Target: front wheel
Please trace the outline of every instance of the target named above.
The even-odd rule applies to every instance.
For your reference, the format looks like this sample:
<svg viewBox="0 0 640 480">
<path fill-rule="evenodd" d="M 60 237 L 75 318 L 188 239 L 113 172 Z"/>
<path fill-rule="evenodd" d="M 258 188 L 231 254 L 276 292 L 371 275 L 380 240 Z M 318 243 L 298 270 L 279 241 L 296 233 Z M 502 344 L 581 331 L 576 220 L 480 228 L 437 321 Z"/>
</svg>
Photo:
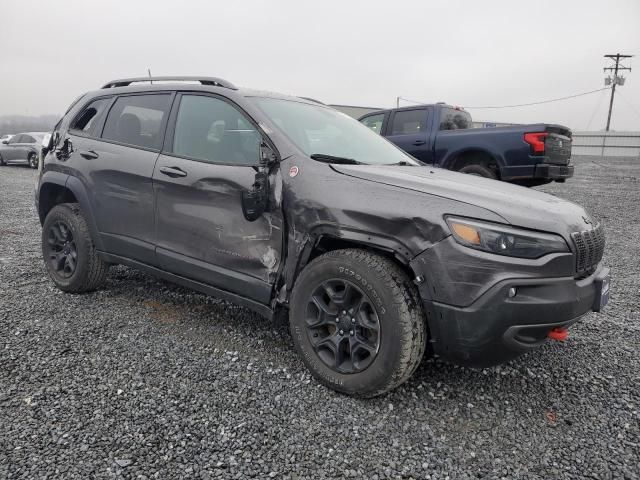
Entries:
<svg viewBox="0 0 640 480">
<path fill-rule="evenodd" d="M 38 167 L 38 157 L 36 153 L 35 152 L 31 152 L 28 157 L 28 165 L 33 169 L 37 169 Z"/>
<path fill-rule="evenodd" d="M 425 314 L 415 287 L 405 272 L 393 261 L 383 256 L 358 249 L 331 251 L 315 259 L 304 269 L 296 283 L 292 294 L 289 319 L 292 336 L 297 350 L 309 370 L 321 383 L 340 392 L 365 397 L 377 396 L 395 388 L 406 381 L 419 365 L 425 350 L 426 336 Z"/>
</svg>

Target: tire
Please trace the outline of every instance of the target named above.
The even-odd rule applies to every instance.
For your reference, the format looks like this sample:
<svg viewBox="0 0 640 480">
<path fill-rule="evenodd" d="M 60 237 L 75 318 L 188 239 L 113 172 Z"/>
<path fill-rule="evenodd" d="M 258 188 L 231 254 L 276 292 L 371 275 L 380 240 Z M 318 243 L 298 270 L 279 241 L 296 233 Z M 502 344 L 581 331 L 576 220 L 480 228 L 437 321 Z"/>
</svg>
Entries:
<svg viewBox="0 0 640 480">
<path fill-rule="evenodd" d="M 0 154 L 0 166 L 6 166 L 6 163 L 2 156 Z"/>
<path fill-rule="evenodd" d="M 37 169 L 38 167 L 38 157 L 36 153 L 35 152 L 31 152 L 28 157 L 28 163 L 29 167 L 33 169 Z"/>
<path fill-rule="evenodd" d="M 72 203 L 56 205 L 47 215 L 44 222 L 42 232 L 42 251 L 45 265 L 50 277 L 59 289 L 66 292 L 77 293 L 88 292 L 96 289 L 104 282 L 110 266 L 100 258 L 96 251 L 85 219 L 78 204 Z"/>
<path fill-rule="evenodd" d="M 458 172 L 462 173 L 479 176 L 492 179 L 497 180 L 497 176 L 495 172 L 483 165 L 477 164 L 472 164 L 462 167 Z"/>
<path fill-rule="evenodd" d="M 418 367 L 425 351 L 426 335 L 425 313 L 414 284 L 397 264 L 383 256 L 358 249 L 347 249 L 329 252 L 313 260 L 302 272 L 293 289 L 290 305 L 289 324 L 295 347 L 307 367 L 318 381 L 330 388 L 346 394 L 362 397 L 373 397 L 389 391 L 404 383 Z M 339 359 L 335 352 L 341 352 Z"/>
</svg>

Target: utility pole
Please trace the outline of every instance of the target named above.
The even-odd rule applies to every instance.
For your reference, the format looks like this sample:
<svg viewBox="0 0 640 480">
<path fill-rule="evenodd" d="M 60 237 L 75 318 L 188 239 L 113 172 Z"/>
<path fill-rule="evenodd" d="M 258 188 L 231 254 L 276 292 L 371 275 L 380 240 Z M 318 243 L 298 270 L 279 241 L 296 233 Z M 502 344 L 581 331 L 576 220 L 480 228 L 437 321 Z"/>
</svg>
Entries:
<svg viewBox="0 0 640 480">
<path fill-rule="evenodd" d="M 609 131 L 616 85 L 624 85 L 625 78 L 622 76 L 618 76 L 618 72 L 626 70 L 631 71 L 631 68 L 625 67 L 620 64 L 621 59 L 631 58 L 634 55 L 623 55 L 617 52 L 617 54 L 603 55 L 616 63 L 602 69 L 606 72 L 611 71 L 615 72 L 613 78 L 609 77 L 605 78 L 605 85 L 612 84 L 610 102 L 606 127 L 606 131 Z"/>
</svg>

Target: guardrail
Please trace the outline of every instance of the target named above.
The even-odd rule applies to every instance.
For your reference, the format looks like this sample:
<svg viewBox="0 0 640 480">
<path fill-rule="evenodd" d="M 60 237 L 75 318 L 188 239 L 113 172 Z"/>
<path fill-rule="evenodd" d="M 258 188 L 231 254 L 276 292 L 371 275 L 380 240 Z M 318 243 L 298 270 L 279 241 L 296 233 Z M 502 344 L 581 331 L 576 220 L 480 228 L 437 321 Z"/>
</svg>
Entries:
<svg viewBox="0 0 640 480">
<path fill-rule="evenodd" d="M 573 131 L 572 155 L 618 156 L 633 157 L 640 157 L 640 132 L 577 132 Z"/>
</svg>

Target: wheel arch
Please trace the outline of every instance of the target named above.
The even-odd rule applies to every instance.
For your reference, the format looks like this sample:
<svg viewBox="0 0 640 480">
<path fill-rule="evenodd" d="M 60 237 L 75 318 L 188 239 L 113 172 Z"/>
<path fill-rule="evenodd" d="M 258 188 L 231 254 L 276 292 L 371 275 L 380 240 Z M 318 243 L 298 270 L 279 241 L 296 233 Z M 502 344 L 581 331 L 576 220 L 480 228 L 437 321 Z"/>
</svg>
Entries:
<svg viewBox="0 0 640 480">
<path fill-rule="evenodd" d="M 484 148 L 471 147 L 466 149 L 460 150 L 452 153 L 444 160 L 443 165 L 446 168 L 450 170 L 457 171 L 467 165 L 474 164 L 479 164 L 488 167 L 495 165 L 495 170 L 499 177 L 501 168 L 504 164 L 504 160 L 500 156 L 495 154 Z"/>
<path fill-rule="evenodd" d="M 102 250 L 102 243 L 100 238 L 87 192 L 80 180 L 74 177 L 58 172 L 50 172 L 43 174 L 38 191 L 38 213 L 41 225 L 43 224 L 46 217 L 50 210 L 57 205 L 63 203 L 78 203 L 88 225 L 94 244 L 98 250 Z"/>
<path fill-rule="evenodd" d="M 286 294 L 286 299 L 279 298 L 287 303 L 292 290 L 302 270 L 315 258 L 330 251 L 353 248 L 357 248 L 379 254 L 392 260 L 413 280 L 416 276 L 410 262 L 414 256 L 405 245 L 395 238 L 369 233 L 347 230 L 340 230 L 324 227 L 311 234 L 300 250 L 295 267 L 289 270 L 289 274 L 285 276 Z"/>
</svg>

